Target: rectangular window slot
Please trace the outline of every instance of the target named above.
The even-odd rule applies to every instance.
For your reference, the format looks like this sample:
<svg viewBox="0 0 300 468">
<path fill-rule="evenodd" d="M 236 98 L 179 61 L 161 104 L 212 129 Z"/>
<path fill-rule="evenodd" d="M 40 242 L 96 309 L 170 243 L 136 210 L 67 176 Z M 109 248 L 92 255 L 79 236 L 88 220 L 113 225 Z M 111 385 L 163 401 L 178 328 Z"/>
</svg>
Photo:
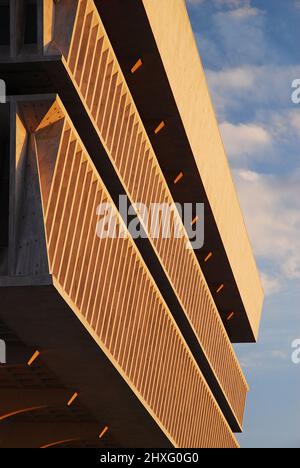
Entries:
<svg viewBox="0 0 300 468">
<path fill-rule="evenodd" d="M 37 2 L 28 0 L 25 3 L 25 7 L 24 16 L 25 20 L 24 29 L 24 45 L 36 45 L 38 38 L 38 23 Z"/>
<path fill-rule="evenodd" d="M 0 215 L 0 250 L 8 248 L 9 236 L 9 189 L 10 167 L 10 145 L 9 122 L 9 105 L 1 104 L 0 109 L 0 208 L 1 206 Z"/>
<path fill-rule="evenodd" d="M 10 42 L 10 8 L 9 3 L 7 0 L 6 2 L 0 1 L 0 46 L 9 46 Z"/>
</svg>

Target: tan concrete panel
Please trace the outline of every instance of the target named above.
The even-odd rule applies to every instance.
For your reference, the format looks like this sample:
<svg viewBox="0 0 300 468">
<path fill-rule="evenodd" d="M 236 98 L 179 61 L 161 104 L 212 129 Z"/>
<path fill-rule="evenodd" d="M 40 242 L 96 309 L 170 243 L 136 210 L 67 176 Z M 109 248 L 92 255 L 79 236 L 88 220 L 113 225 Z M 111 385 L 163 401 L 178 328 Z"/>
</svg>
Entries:
<svg viewBox="0 0 300 468">
<path fill-rule="evenodd" d="M 260 279 L 245 226 L 238 199 L 217 123 L 204 72 L 187 12 L 184 0 L 143 0 L 144 6 L 176 101 L 208 198 L 236 281 L 255 336 L 257 338 L 263 300 L 263 292 Z"/>
<path fill-rule="evenodd" d="M 104 37 L 102 53 L 93 58 L 98 65 L 98 76 L 88 84 L 88 111 L 91 119 L 122 183 L 132 201 L 144 202 L 147 206 L 152 202 L 174 202 L 152 147 L 113 51 L 95 6 L 93 12 L 99 24 L 98 34 L 99 40 Z M 245 402 L 248 387 L 217 309 L 194 252 L 186 249 L 186 242 L 189 242 L 186 231 L 181 239 L 153 239 L 148 227 L 141 221 L 155 251 L 158 255 L 172 286 L 206 356 L 240 426 L 242 426 Z M 65 66 L 71 77 L 75 80 L 77 64 L 81 53 L 81 39 L 84 33 L 85 20 L 79 12 L 83 11 L 87 12 L 94 3 L 89 0 L 80 0 L 70 48 Z M 123 83 L 124 98 L 127 102 L 125 113 L 119 105 L 119 100 L 115 98 L 116 82 Z M 173 221 L 177 228 L 184 231 L 182 221 L 177 213 Z M 216 341 L 223 350 L 222 354 L 216 353 Z M 67 281 L 66 290 L 70 293 L 71 283 Z M 116 115 L 115 121 L 111 122 L 111 115 Z M 114 138 L 106 132 L 108 127 Z M 77 85 L 81 80 L 77 73 Z M 52 209 L 48 214 L 52 217 Z M 145 183 L 149 178 L 149 184 Z M 77 92 L 82 93 L 80 88 Z"/>
<path fill-rule="evenodd" d="M 45 173 L 48 167 L 40 168 L 44 165 L 49 166 L 53 177 L 49 194 L 43 202 L 48 254 L 54 285 L 114 365 L 173 444 L 180 447 L 236 447 L 237 443 L 227 422 L 216 402 L 198 366 L 184 340 L 172 316 L 131 237 L 111 239 L 101 239 L 96 236 L 96 206 L 102 201 L 112 201 L 105 187 L 69 118 L 65 114 L 64 125 L 57 137 L 60 142 L 57 155 L 52 154 L 56 162 L 54 174 L 50 163 L 43 158 L 43 154 L 37 152 L 40 173 Z M 35 133 L 36 147 L 40 149 L 39 140 L 45 141 L 50 134 L 51 148 L 54 133 L 50 131 L 46 125 L 42 125 Z M 126 226 L 117 214 L 118 229 L 126 232 Z M 68 264 L 62 276 L 61 262 Z M 56 103 L 63 111 L 63 106 L 58 99 Z M 79 165 L 85 169 L 81 172 L 77 169 Z M 49 122 L 49 128 L 58 124 Z M 191 430 L 196 419 L 199 423 Z M 207 436 L 213 427 L 213 432 Z"/>
</svg>

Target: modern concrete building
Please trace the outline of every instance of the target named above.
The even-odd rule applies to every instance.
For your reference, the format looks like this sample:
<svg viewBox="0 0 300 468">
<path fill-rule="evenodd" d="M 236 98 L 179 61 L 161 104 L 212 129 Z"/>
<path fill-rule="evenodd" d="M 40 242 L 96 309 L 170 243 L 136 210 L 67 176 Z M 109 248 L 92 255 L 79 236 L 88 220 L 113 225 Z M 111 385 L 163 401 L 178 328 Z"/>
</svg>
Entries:
<svg viewBox="0 0 300 468">
<path fill-rule="evenodd" d="M 7 363 L 0 368 L 0 446 L 8 447 L 238 447 L 234 433 L 242 430 L 244 410 L 248 387 L 231 343 L 256 342 L 263 299 L 263 292 L 221 139 L 200 60 L 183 0 L 12 0 L 0 2 L 0 78 L 6 81 L 8 103 L 0 105 L 1 191 L 0 286 L 0 338 L 6 342 Z M 205 244 L 201 250 L 186 249 L 189 239 L 179 214 L 175 211 L 171 222 L 183 235 L 179 238 L 154 238 L 139 211 L 135 210 L 145 236 L 133 240 L 121 215 L 117 212 L 117 224 L 124 237 L 100 238 L 95 234 L 99 216 L 95 210 L 102 201 L 118 206 L 119 195 L 126 195 L 131 203 L 205 203 Z"/>
</svg>

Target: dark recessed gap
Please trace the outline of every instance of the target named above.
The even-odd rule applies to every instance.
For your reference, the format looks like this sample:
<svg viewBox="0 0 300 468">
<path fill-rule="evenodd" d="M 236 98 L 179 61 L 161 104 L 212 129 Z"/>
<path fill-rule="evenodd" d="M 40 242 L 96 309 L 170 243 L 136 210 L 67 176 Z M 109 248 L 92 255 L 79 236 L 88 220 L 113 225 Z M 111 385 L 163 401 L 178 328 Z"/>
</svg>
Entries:
<svg viewBox="0 0 300 468">
<path fill-rule="evenodd" d="M 0 1 L 0 46 L 9 46 L 10 42 L 10 10 L 9 1 Z"/>
<path fill-rule="evenodd" d="M 24 37 L 24 45 L 36 45 L 37 43 L 38 18 L 37 11 L 37 1 L 26 0 L 25 3 L 25 9 L 24 14 L 25 18 Z"/>
<path fill-rule="evenodd" d="M 8 248 L 9 238 L 9 189 L 10 167 L 10 144 L 9 121 L 9 106 L 7 105 L 1 104 L 0 109 L 1 112 L 0 117 L 0 126 L 1 124 L 0 133 L 0 208 L 1 206 L 0 215 L 0 251 Z"/>
</svg>

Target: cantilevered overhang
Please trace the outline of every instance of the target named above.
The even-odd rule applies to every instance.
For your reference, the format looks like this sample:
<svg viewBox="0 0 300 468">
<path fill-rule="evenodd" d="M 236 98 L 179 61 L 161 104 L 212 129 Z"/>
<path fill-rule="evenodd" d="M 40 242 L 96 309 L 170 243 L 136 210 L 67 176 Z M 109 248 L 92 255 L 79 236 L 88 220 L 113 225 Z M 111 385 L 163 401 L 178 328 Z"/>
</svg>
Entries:
<svg viewBox="0 0 300 468">
<path fill-rule="evenodd" d="M 179 202 L 206 202 L 205 225 L 206 240 L 204 248 L 196 253 L 207 282 L 231 341 L 236 342 L 255 341 L 257 337 L 263 298 L 263 293 L 224 150 L 221 140 L 189 20 L 182 0 L 141 1 L 133 0 L 95 0 L 97 6 L 146 130 L 174 199 Z M 61 2 L 55 6 L 53 1 L 38 2 L 38 43 L 32 47 L 23 46 L 18 34 L 14 34 L 14 30 L 21 31 L 24 19 L 14 2 L 10 2 L 12 24 L 10 46 L 0 50 L 0 77 L 6 80 L 8 92 L 14 94 L 60 92 L 65 103 L 70 103 L 69 113 L 79 116 L 80 127 L 84 127 L 82 116 L 81 99 L 77 105 L 71 80 L 64 75 L 65 68 L 61 58 L 61 52 L 67 58 L 72 34 L 77 2 Z M 166 127 L 157 135 L 152 131 L 163 119 Z M 141 57 L 142 66 L 132 75 L 131 68 Z M 175 178 L 183 171 L 184 177 L 174 186 Z M 79 47 L 85 51 L 86 45 L 83 35 Z M 59 15 L 60 8 L 67 8 L 68 14 Z M 217 294 L 218 286 L 224 284 L 221 294 Z M 204 261 L 211 252 L 213 254 L 208 262 Z"/>
<path fill-rule="evenodd" d="M 220 366 L 215 362 L 217 375 L 214 389 L 205 380 L 208 365 L 198 365 L 131 237 L 127 235 L 111 239 L 96 236 L 97 217 L 94 211 L 101 201 L 112 201 L 75 128 L 58 97 L 36 96 L 9 98 L 11 135 L 9 143 L 10 163 L 10 192 L 9 243 L 5 248 L 0 283 L 1 308 L 0 319 L 19 336 L 27 347 L 47 350 L 54 349 L 64 357 L 72 347 L 78 351 L 85 350 L 89 347 L 71 334 L 72 328 L 66 321 L 72 317 L 86 329 L 173 445 L 180 446 L 237 446 L 229 424 L 234 424 L 235 409 L 241 422 L 247 388 L 242 373 L 235 379 L 237 365 L 229 341 L 221 356 L 229 352 L 233 356 L 226 364 L 227 374 L 231 375 L 232 387 L 225 392 L 222 398 Z M 40 408 L 40 403 L 47 400 L 47 395 L 38 394 L 27 400 L 24 408 Z M 4 414 L 11 415 L 16 409 L 13 399 Z M 110 382 L 107 388 L 109 396 L 112 389 L 120 390 L 117 382 Z M 206 408 L 214 422 L 213 426 L 207 425 L 205 414 Z M 61 405 L 61 392 L 52 400 L 54 405 Z M 120 229 L 126 229 L 121 218 L 118 213 L 118 225 Z M 214 428 L 211 439 L 206 440 L 210 427 Z M 80 391 L 82 382 L 76 381 L 73 386 Z M 130 406 L 120 398 L 120 406 Z M 220 343 L 221 338 L 217 334 L 215 342 Z M 87 358 L 86 368 L 92 369 Z M 104 373 L 94 372 L 95 377 Z M 91 362 L 98 363 L 96 356 Z M 2 138 L 7 139 L 6 130 Z"/>
<path fill-rule="evenodd" d="M 216 122 L 187 14 L 182 1 L 160 2 L 158 11 L 155 2 L 144 3 L 133 0 L 97 0 L 96 4 L 99 10 L 142 120 L 174 200 L 180 202 L 204 202 L 206 207 L 205 220 L 206 241 L 204 248 L 195 252 L 230 339 L 234 342 L 252 342 L 257 338 L 263 295 L 259 278 Z M 92 35 L 89 31 L 96 31 L 100 21 L 93 16 L 95 22 L 88 24 L 94 7 L 92 2 L 60 2 L 54 9 L 54 2 L 38 2 L 38 44 L 30 49 L 16 41 L 17 35 L 12 34 L 9 51 L 0 51 L 0 73 L 7 83 L 8 93 L 16 94 L 60 92 L 64 102 L 70 104 L 69 113 L 79 116 L 79 125 L 83 128 L 82 117 L 82 95 L 77 108 L 76 95 L 80 88 L 72 86 L 81 74 L 82 67 L 90 72 L 80 80 L 82 87 L 93 71 L 87 64 L 92 63 Z M 60 53 L 74 69 L 71 56 L 74 50 L 80 51 L 76 64 L 76 76 L 70 77 L 65 76 L 65 62 Z M 22 26 L 22 17 L 11 1 L 11 18 L 14 28 L 19 30 Z M 142 64 L 137 73 L 131 74 L 132 65 L 137 62 L 138 58 L 142 58 Z M 153 130 L 163 119 L 166 127 L 156 136 Z M 184 176 L 179 183 L 174 184 L 175 177 L 182 172 Z M 76 41 L 73 28 L 77 24 L 79 35 Z M 114 55 L 111 47 L 106 40 L 105 47 Z M 169 15 L 172 19 L 168 28 L 164 28 L 169 20 Z M 91 107 L 88 98 L 84 108 Z M 60 9 L 67 10 L 67 14 L 60 14 Z M 218 293 L 220 285 L 224 285 L 220 294 Z M 210 253 L 209 262 L 204 261 Z M 68 17 L 67 26 L 63 18 Z M 118 66 L 113 59 L 116 71 Z M 82 134 L 89 134 L 83 130 Z"/>
<path fill-rule="evenodd" d="M 58 89 L 78 132 L 82 137 L 97 169 L 105 179 L 113 198 L 123 192 L 123 185 L 132 201 L 140 201 L 148 203 L 151 195 L 151 200 L 172 201 L 165 179 L 135 106 L 114 53 L 94 4 L 91 0 L 81 0 L 71 4 L 77 12 L 67 46 L 59 35 L 59 23 L 66 15 L 67 3 L 61 2 L 55 13 L 54 29 L 55 35 L 52 43 L 44 45 L 44 53 L 36 53 L 29 57 L 22 49 L 20 54 L 4 58 L 3 68 L 9 91 L 18 94 Z M 244 398 L 248 388 L 243 376 L 218 312 L 194 252 L 186 249 L 184 238 L 176 244 L 173 240 L 161 242 L 153 239 L 150 234 L 149 241 L 136 243 L 185 337 L 201 369 L 205 370 L 206 378 L 226 416 L 233 430 L 240 430 L 244 408 Z M 142 153 L 134 149 L 134 135 L 139 134 Z M 64 53 L 63 57 L 53 53 L 55 45 Z M 177 216 L 174 221 L 179 228 L 181 223 Z M 135 121 L 134 132 L 128 123 Z M 122 94 L 123 111 L 118 100 Z M 216 346 L 222 349 L 222 354 L 216 353 Z M 14 23 L 17 18 L 13 16 Z"/>
<path fill-rule="evenodd" d="M 207 381 L 214 390 L 218 402 L 231 426 L 233 430 L 240 432 L 244 409 L 244 395 L 248 388 L 237 360 L 233 352 L 231 345 L 205 282 L 201 279 L 193 286 L 193 294 L 198 289 L 202 299 L 193 310 L 197 311 L 194 332 L 187 316 L 178 300 L 169 286 L 168 280 L 146 238 L 137 244 L 151 272 L 158 283 L 159 287 L 190 346 L 196 359 L 200 366 L 205 372 Z M 76 127 L 86 139 L 86 143 L 93 156 L 93 161 L 100 173 L 104 175 L 109 184 L 111 193 L 119 194 L 123 192 L 123 188 L 117 183 L 114 171 L 110 169 L 106 160 L 106 154 L 98 138 L 94 138 L 90 120 L 86 116 L 81 102 L 72 91 L 72 83 L 65 71 L 61 61 L 55 58 L 42 64 L 32 62 L 27 76 L 26 73 L 27 63 L 22 64 L 12 63 L 12 68 L 6 63 L 6 70 L 13 70 L 8 86 L 17 86 L 19 82 L 28 91 L 33 86 L 43 82 L 43 78 L 47 76 L 52 77 L 54 83 L 62 89 L 64 98 L 72 117 L 76 123 Z M 221 380 L 226 388 L 225 394 L 230 397 L 227 402 L 224 394 L 220 388 Z M 222 349 L 222 354 L 215 353 L 216 342 Z M 236 409 L 230 408 L 229 400 L 233 400 Z M 19 66 L 19 75 L 15 71 L 13 65 Z M 209 297 L 204 302 L 207 292 Z M 25 100 L 24 96 L 18 99 Z M 226 361 L 226 366 L 221 363 Z M 211 363 L 207 366 L 211 357 Z M 243 397 L 239 398 L 240 393 Z M 239 423 L 237 424 L 237 415 Z"/>
<path fill-rule="evenodd" d="M 196 253 L 232 342 L 251 342 L 257 340 L 263 299 L 263 291 L 221 138 L 200 59 L 185 5 L 184 0 L 94 0 L 118 59 L 174 199 L 180 202 L 205 202 L 205 247 Z M 165 129 L 157 135 L 153 131 L 161 120 L 165 122 Z M 132 73 L 132 67 L 140 58 L 143 63 L 136 73 Z M 175 177 L 183 171 L 184 176 L 179 183 L 174 184 Z M 216 294 L 218 284 L 225 284 L 222 294 Z M 204 261 L 211 251 L 213 255 L 208 262 Z M 227 322 L 226 317 L 230 316 L 234 311 L 234 318 Z"/>
</svg>

